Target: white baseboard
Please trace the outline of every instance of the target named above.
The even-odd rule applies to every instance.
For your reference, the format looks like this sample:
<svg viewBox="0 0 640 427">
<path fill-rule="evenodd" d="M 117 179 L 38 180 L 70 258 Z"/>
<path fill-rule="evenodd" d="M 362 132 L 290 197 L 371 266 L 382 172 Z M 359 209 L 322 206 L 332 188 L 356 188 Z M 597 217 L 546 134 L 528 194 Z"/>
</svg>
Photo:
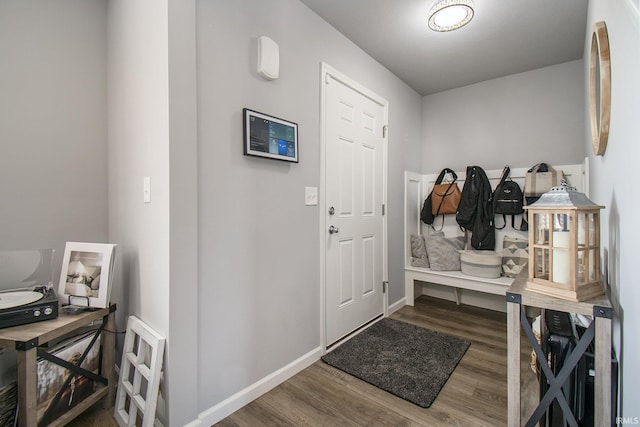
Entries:
<svg viewBox="0 0 640 427">
<path fill-rule="evenodd" d="M 392 304 L 388 307 L 388 314 L 390 315 L 401 308 L 406 305 L 406 297 L 403 297 L 398 301 Z"/>
<path fill-rule="evenodd" d="M 322 350 L 320 346 L 287 365 L 270 374 L 258 381 L 210 408 L 202 412 L 198 415 L 198 419 L 186 424 L 187 427 L 209 427 L 220 421 L 275 387 L 311 365 L 321 358 Z"/>
</svg>

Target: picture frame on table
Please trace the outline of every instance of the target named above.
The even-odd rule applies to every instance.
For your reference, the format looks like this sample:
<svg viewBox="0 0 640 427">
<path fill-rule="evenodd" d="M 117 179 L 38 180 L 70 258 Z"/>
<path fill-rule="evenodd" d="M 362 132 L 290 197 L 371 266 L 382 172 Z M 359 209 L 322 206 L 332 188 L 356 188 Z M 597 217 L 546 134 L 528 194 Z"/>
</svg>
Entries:
<svg viewBox="0 0 640 427">
<path fill-rule="evenodd" d="M 117 244 L 77 242 L 67 242 L 65 246 L 60 279 L 58 287 L 58 298 L 63 305 L 70 305 L 86 307 L 105 308 L 109 304 L 111 289 L 111 281 Z"/>
</svg>

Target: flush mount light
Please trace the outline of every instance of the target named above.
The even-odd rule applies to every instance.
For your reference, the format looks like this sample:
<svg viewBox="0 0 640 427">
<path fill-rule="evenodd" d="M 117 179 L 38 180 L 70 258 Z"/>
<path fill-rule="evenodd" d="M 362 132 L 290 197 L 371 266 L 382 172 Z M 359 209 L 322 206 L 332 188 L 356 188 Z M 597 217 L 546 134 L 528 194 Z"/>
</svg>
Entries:
<svg viewBox="0 0 640 427">
<path fill-rule="evenodd" d="M 470 22 L 474 15 L 473 2 L 470 0 L 440 0 L 431 8 L 428 15 L 429 17 L 428 24 L 431 29 L 435 31 L 442 32 L 451 31 L 460 28 Z"/>
</svg>

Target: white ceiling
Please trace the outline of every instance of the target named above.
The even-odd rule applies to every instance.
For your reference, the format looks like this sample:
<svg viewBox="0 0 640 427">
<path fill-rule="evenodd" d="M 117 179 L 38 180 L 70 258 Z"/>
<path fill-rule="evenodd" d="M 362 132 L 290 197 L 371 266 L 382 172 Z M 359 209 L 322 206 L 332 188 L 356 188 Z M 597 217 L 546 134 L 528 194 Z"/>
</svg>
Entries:
<svg viewBox="0 0 640 427">
<path fill-rule="evenodd" d="M 357 45 L 422 95 L 426 95 L 495 78 L 582 58 L 585 37 L 588 0 L 475 0 L 475 15 L 471 22 L 459 30 L 442 33 L 431 31 L 427 25 L 427 13 L 436 0 L 300 0 Z"/>
</svg>

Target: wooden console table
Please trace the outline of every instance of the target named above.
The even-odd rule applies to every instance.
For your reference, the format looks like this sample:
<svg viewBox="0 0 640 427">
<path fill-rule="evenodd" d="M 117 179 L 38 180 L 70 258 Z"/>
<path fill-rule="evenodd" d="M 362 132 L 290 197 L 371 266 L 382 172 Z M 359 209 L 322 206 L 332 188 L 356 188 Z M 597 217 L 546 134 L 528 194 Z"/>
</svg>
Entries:
<svg viewBox="0 0 640 427">
<path fill-rule="evenodd" d="M 567 412 L 569 408 L 560 389 L 591 341 L 595 336 L 595 392 L 594 425 L 601 426 L 611 425 L 612 420 L 611 367 L 611 323 L 613 312 L 611 304 L 607 297 L 603 295 L 584 302 L 574 302 L 533 292 L 526 289 L 527 274 L 520 274 L 507 292 L 507 331 L 508 347 L 507 351 L 508 383 L 508 427 L 521 426 L 520 385 L 520 326 L 524 330 L 538 357 L 541 367 L 550 383 L 550 387 L 546 394 L 540 397 L 540 404 L 526 423 L 526 427 L 538 425 L 538 421 L 554 398 L 557 398 L 566 417 L 572 418 Z M 532 331 L 524 311 L 525 306 L 594 316 L 594 320 L 574 349 L 557 376 L 553 376 Z M 569 425 L 577 425 L 573 418 Z"/>
<path fill-rule="evenodd" d="M 108 307 L 94 311 L 75 314 L 68 314 L 60 310 L 59 316 L 54 319 L 23 325 L 0 329 L 0 347 L 17 349 L 18 409 L 18 420 L 20 426 L 37 426 L 37 369 L 36 365 L 39 347 L 51 341 L 64 336 L 88 325 L 93 321 L 102 319 L 104 328 L 110 332 L 101 334 L 102 361 L 101 372 L 107 384 L 100 384 L 96 391 L 49 425 L 54 426 L 63 426 L 103 397 L 103 407 L 110 408 L 114 405 L 117 380 L 114 371 L 115 353 L 115 320 L 115 304 Z"/>
</svg>

